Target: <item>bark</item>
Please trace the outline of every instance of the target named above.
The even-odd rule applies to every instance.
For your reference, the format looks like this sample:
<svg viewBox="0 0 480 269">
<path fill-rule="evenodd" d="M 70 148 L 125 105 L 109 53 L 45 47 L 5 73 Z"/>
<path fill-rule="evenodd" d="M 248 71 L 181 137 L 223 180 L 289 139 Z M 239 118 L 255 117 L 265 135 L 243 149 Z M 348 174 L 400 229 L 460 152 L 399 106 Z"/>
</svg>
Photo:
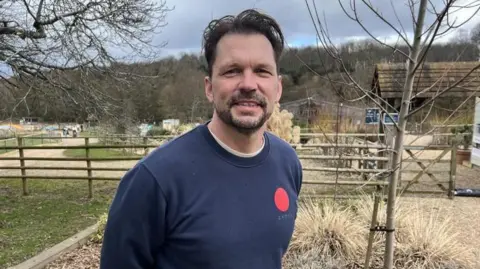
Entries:
<svg viewBox="0 0 480 269">
<path fill-rule="evenodd" d="M 402 99 L 401 108 L 399 114 L 399 121 L 393 149 L 392 164 L 393 170 L 390 177 L 389 182 L 386 226 L 387 230 L 386 237 L 386 247 L 384 261 L 384 269 L 392 269 L 393 267 L 394 254 L 395 228 L 395 209 L 397 186 L 400 173 L 400 167 L 402 154 L 404 147 L 404 136 L 407 122 L 407 118 L 411 97 L 413 90 L 413 84 L 415 76 L 415 71 L 421 48 L 421 40 L 427 4 L 428 0 L 421 0 L 418 12 L 417 22 L 414 35 L 413 45 L 407 62 L 406 77 Z"/>
</svg>

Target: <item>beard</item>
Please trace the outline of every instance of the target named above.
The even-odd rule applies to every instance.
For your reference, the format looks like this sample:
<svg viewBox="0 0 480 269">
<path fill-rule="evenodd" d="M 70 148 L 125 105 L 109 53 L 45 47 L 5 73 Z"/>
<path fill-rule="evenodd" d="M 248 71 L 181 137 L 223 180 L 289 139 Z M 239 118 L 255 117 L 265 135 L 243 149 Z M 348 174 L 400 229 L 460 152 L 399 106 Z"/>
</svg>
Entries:
<svg viewBox="0 0 480 269">
<path fill-rule="evenodd" d="M 218 116 L 225 124 L 230 126 L 237 130 L 240 133 L 247 135 L 249 135 L 257 131 L 264 125 L 271 115 L 271 112 L 267 112 L 267 101 L 262 96 L 258 94 L 254 91 L 239 91 L 236 95 L 232 96 L 228 101 L 225 106 L 218 105 L 214 103 L 214 108 Z M 239 102 L 243 100 L 247 100 L 252 101 L 256 101 L 262 110 L 262 112 L 260 116 L 254 119 L 244 119 L 234 116 L 232 112 L 232 108 Z"/>
</svg>

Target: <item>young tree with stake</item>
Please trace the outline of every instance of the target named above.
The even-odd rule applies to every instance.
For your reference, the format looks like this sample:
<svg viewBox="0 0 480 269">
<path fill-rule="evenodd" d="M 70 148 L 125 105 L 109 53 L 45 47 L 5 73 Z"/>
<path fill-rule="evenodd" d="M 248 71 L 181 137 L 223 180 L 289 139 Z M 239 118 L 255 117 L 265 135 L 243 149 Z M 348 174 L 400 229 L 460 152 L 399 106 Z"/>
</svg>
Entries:
<svg viewBox="0 0 480 269">
<path fill-rule="evenodd" d="M 400 107 L 398 123 L 394 124 L 395 135 L 391 158 L 391 171 L 389 175 L 386 232 L 386 246 L 384 258 L 384 269 L 393 269 L 394 253 L 395 209 L 397 189 L 404 146 L 404 137 L 408 120 L 413 115 L 433 102 L 444 94 L 457 86 L 469 75 L 480 67 L 480 63 L 476 66 L 461 79 L 449 86 L 440 90 L 416 109 L 410 111 L 410 105 L 413 98 L 426 91 L 430 90 L 433 86 L 419 89 L 418 93 L 413 95 L 415 77 L 421 72 L 421 66 L 425 61 L 431 45 L 442 36 L 449 33 L 465 24 L 477 14 L 480 8 L 480 1 L 469 1 L 447 0 L 440 3 L 426 0 L 415 1 L 411 0 L 407 1 L 410 12 L 413 30 L 413 38 L 410 40 L 396 11 L 393 11 L 399 25 L 395 26 L 393 22 L 374 7 L 371 1 L 363 0 L 350 0 L 351 12 L 348 12 L 344 4 L 339 0 L 339 4 L 346 16 L 358 25 L 372 38 L 381 45 L 391 48 L 393 52 L 402 54 L 405 58 L 406 71 Z M 357 99 L 368 98 L 373 102 L 385 113 L 387 112 L 380 103 L 386 103 L 381 97 L 362 87 L 352 76 L 348 71 L 345 64 L 338 51 L 333 44 L 324 23 L 320 18 L 314 1 L 305 1 L 315 27 L 317 36 L 326 52 L 339 63 L 340 69 L 345 75 L 345 83 L 360 93 Z M 407 52 L 400 50 L 396 46 L 382 41 L 372 34 L 371 30 L 366 27 L 359 15 L 359 9 L 360 5 L 370 12 L 369 13 L 387 25 L 398 35 L 398 39 L 409 48 Z M 470 15 L 461 18 L 454 18 L 457 12 L 470 11 Z M 428 23 L 430 17 L 432 22 Z"/>
</svg>

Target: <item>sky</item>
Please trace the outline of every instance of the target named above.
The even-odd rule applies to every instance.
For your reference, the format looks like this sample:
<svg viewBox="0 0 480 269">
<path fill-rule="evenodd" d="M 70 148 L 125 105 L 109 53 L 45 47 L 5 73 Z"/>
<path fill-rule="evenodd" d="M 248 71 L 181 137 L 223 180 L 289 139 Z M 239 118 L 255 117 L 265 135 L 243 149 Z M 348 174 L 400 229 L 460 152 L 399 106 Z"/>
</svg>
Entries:
<svg viewBox="0 0 480 269">
<path fill-rule="evenodd" d="M 200 51 L 202 32 L 211 19 L 221 17 L 225 15 L 234 15 L 248 8 L 256 8 L 274 17 L 281 26 L 289 46 L 299 47 L 309 45 L 314 45 L 316 41 L 315 28 L 309 13 L 306 0 L 246 0 L 242 1 L 236 0 L 166 0 L 168 6 L 175 8 L 167 14 L 166 20 L 168 24 L 154 40 L 159 43 L 168 42 L 162 53 L 166 56 Z M 350 3 L 355 1 L 358 13 L 359 18 L 372 35 L 383 41 L 393 42 L 397 40 L 398 35 L 387 23 L 383 22 L 359 0 L 315 0 L 316 9 L 321 21 L 325 23 L 333 43 L 340 43 L 355 39 L 361 39 L 369 36 L 361 27 L 346 16 L 345 11 L 353 15 Z M 400 23 L 411 38 L 412 31 L 412 20 L 406 0 L 370 0 L 376 10 L 394 26 L 401 30 Z M 474 8 L 462 10 L 453 14 L 463 20 L 473 13 Z M 461 28 L 470 30 L 475 24 L 480 22 L 480 14 L 473 19 Z M 311 11 L 315 12 L 312 0 L 308 0 Z M 432 0 L 433 3 L 442 4 L 444 0 Z M 432 15 L 428 13 L 427 22 L 432 22 Z M 445 36 L 442 40 L 446 40 L 454 35 L 453 31 L 449 36 Z M 340 3 L 344 6 L 346 11 L 342 10 Z M 473 1 L 463 0 L 459 3 Z"/>
<path fill-rule="evenodd" d="M 315 27 L 317 23 L 313 23 L 309 13 L 308 6 L 313 14 L 317 13 L 325 27 L 333 44 L 338 44 L 353 40 L 371 38 L 365 30 L 357 23 L 351 20 L 347 15 L 354 16 L 352 3 L 356 4 L 358 18 L 371 35 L 380 40 L 390 43 L 397 42 L 399 36 L 392 27 L 405 31 L 411 42 L 412 30 L 412 18 L 408 4 L 415 1 L 417 9 L 419 0 L 277 0 L 151 0 L 155 1 L 166 1 L 166 6 L 173 9 L 166 14 L 166 26 L 156 31 L 153 35 L 152 45 L 167 44 L 160 52 L 160 58 L 171 56 L 179 56 L 184 53 L 197 53 L 201 52 L 202 34 L 205 28 L 211 20 L 227 15 L 235 15 L 246 9 L 255 8 L 270 15 L 278 21 L 284 33 L 288 47 L 299 47 L 317 45 L 317 39 Z M 115 58 L 122 60 L 128 58 L 138 61 L 153 60 L 150 58 L 137 58 L 136 53 L 132 53 L 131 48 L 111 47 L 107 48 Z M 461 22 L 470 17 L 478 7 L 468 9 L 464 8 L 449 17 L 449 21 L 456 19 Z M 467 31 L 480 22 L 480 12 L 471 21 L 460 28 Z M 11 75 L 10 69 L 5 63 L 0 61 L 0 74 Z M 444 0 L 429 0 L 438 9 L 442 9 Z M 438 41 L 444 41 L 455 36 L 457 32 L 453 31 Z M 429 11 L 425 23 L 429 25 L 435 20 Z M 28 17 L 25 9 L 20 2 L 16 2 L 25 14 L 16 17 Z M 46 60 L 57 64 L 59 55 Z M 458 5 L 478 0 L 457 0 Z M 369 9 L 363 2 L 372 3 L 375 12 Z M 379 13 L 387 21 L 382 21 L 374 12 Z"/>
</svg>

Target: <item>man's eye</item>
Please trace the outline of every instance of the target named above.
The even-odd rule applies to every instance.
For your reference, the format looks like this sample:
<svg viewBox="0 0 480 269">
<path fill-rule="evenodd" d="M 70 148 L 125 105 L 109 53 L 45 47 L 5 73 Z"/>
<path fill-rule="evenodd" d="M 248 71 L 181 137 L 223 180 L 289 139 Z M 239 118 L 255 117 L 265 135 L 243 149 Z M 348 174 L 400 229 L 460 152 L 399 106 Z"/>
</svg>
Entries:
<svg viewBox="0 0 480 269">
<path fill-rule="evenodd" d="M 257 69 L 256 72 L 259 73 L 270 74 L 270 72 L 268 70 L 264 69 Z"/>
<path fill-rule="evenodd" d="M 232 69 L 228 70 L 224 73 L 227 74 L 234 74 L 239 72 L 239 70 L 237 69 Z"/>
</svg>

